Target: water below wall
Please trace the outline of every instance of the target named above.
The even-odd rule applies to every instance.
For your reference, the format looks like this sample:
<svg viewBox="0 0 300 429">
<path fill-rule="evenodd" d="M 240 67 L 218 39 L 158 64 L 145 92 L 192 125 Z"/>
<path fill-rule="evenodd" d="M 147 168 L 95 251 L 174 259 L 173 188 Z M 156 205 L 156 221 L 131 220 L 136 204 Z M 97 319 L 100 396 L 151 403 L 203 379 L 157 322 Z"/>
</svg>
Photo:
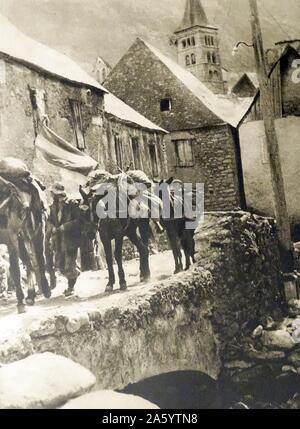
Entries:
<svg viewBox="0 0 300 429">
<path fill-rule="evenodd" d="M 268 409 L 287 408 L 286 402 L 294 396 L 288 392 L 277 391 L 267 379 L 262 380 L 258 379 L 256 383 L 252 385 L 248 392 L 242 394 L 228 382 L 219 383 L 202 373 L 193 371 L 180 371 L 160 375 L 146 379 L 135 384 L 131 384 L 120 391 L 123 393 L 139 395 L 157 405 L 162 409 L 236 409 L 240 408 L 259 409 Z"/>
</svg>

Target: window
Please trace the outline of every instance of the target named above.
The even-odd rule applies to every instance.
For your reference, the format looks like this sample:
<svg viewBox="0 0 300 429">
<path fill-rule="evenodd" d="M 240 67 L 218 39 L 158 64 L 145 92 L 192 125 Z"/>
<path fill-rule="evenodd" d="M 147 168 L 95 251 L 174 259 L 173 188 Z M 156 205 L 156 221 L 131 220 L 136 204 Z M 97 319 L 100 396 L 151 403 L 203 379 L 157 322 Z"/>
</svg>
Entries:
<svg viewBox="0 0 300 429">
<path fill-rule="evenodd" d="M 214 46 L 214 37 L 211 37 L 211 45 Z"/>
<path fill-rule="evenodd" d="M 176 165 L 176 166 L 181 167 L 190 167 L 194 166 L 193 145 L 193 144 L 192 140 L 180 140 L 173 142 L 175 143 Z"/>
<path fill-rule="evenodd" d="M 191 62 L 192 64 L 196 64 L 196 58 L 195 54 L 192 54 L 191 57 Z"/>
<path fill-rule="evenodd" d="M 186 46 L 186 40 L 183 40 L 182 42 L 182 46 L 185 50 Z"/>
<path fill-rule="evenodd" d="M 190 46 L 191 46 L 191 42 L 189 37 L 187 40 L 187 45 Z"/>
<path fill-rule="evenodd" d="M 205 45 L 208 46 L 208 38 L 209 37 L 205 36 Z"/>
<path fill-rule="evenodd" d="M 150 144 L 149 147 L 149 151 L 151 166 L 152 173 L 153 177 L 157 177 L 159 173 L 158 170 L 157 156 L 156 152 L 156 148 L 155 144 Z"/>
<path fill-rule="evenodd" d="M 213 78 L 213 72 L 211 69 L 209 72 L 209 80 L 212 80 Z"/>
<path fill-rule="evenodd" d="M 172 99 L 166 98 L 165 98 L 160 101 L 160 108 L 161 112 L 170 111 L 172 109 L 171 100 Z"/>
<path fill-rule="evenodd" d="M 207 59 L 208 63 L 211 63 L 211 55 L 209 51 L 207 54 Z"/>
<path fill-rule="evenodd" d="M 192 36 L 191 41 L 192 46 L 195 46 L 195 38 L 193 37 Z"/>
<path fill-rule="evenodd" d="M 211 55 L 212 63 L 216 64 L 216 57 L 215 53 L 212 53 Z"/>
<path fill-rule="evenodd" d="M 116 162 L 118 167 L 122 169 L 123 167 L 123 150 L 122 143 L 121 139 L 119 135 L 114 135 L 115 148 Z"/>
<path fill-rule="evenodd" d="M 218 71 L 214 71 L 214 77 L 215 79 L 219 79 L 219 75 Z"/>
<path fill-rule="evenodd" d="M 83 125 L 82 116 L 81 105 L 80 101 L 74 100 L 70 100 L 70 103 L 72 114 L 74 129 L 76 138 L 77 148 L 81 150 L 83 150 L 86 148 L 83 130 Z"/>
<path fill-rule="evenodd" d="M 132 145 L 133 158 L 134 168 L 138 170 L 142 168 L 140 154 L 139 139 L 135 137 L 134 137 L 131 139 Z"/>
<path fill-rule="evenodd" d="M 188 54 L 186 57 L 186 66 L 190 66 L 190 57 Z"/>
</svg>

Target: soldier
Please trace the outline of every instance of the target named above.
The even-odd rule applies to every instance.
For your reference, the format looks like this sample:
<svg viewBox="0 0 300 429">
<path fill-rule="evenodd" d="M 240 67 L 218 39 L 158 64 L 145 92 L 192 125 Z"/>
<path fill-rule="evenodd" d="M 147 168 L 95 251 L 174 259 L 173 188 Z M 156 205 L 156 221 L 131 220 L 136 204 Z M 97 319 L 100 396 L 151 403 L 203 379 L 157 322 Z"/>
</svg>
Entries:
<svg viewBox="0 0 300 429">
<path fill-rule="evenodd" d="M 55 255 L 55 267 L 68 279 L 68 288 L 64 293 L 67 297 L 73 294 L 75 284 L 80 272 L 77 266 L 77 256 L 81 241 L 80 209 L 78 201 L 68 199 L 63 185 L 57 182 L 51 189 L 51 193 L 53 198 L 53 202 L 50 208 L 48 236 L 51 240 L 51 245 Z M 48 254 L 48 264 L 52 265 L 50 272 L 54 273 L 53 258 L 49 257 L 51 250 Z M 52 276 L 52 287 L 54 286 L 53 281 L 53 273 Z"/>
</svg>

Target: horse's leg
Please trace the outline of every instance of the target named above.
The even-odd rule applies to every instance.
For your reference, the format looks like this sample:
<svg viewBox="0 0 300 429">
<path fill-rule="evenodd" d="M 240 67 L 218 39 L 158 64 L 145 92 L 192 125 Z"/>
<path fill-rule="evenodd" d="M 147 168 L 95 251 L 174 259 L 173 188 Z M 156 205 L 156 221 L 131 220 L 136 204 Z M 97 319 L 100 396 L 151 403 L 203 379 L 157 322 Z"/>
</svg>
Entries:
<svg viewBox="0 0 300 429">
<path fill-rule="evenodd" d="M 145 246 L 141 239 L 137 236 L 136 228 L 137 227 L 133 226 L 132 227 L 128 229 L 128 237 L 133 244 L 135 245 L 139 253 L 140 257 L 140 276 L 141 282 L 143 282 L 149 280 L 150 276 L 149 259 L 149 251 L 147 246 Z"/>
<path fill-rule="evenodd" d="M 51 290 L 48 281 L 46 277 L 46 269 L 45 248 L 45 244 L 44 242 L 45 238 L 44 233 L 43 226 L 42 224 L 37 226 L 39 230 L 33 240 L 33 245 L 34 249 L 33 256 L 33 263 L 38 285 L 42 292 L 45 298 L 51 298 Z"/>
<path fill-rule="evenodd" d="M 145 265 L 144 270 L 145 280 L 148 280 L 151 276 L 149 264 L 149 248 L 150 228 L 150 221 L 147 217 L 147 219 L 143 219 L 139 220 L 139 230 L 142 242 L 147 249 L 147 253 L 145 257 Z"/>
<path fill-rule="evenodd" d="M 31 264 L 36 277 L 37 282 L 39 287 L 45 298 L 51 298 L 51 291 L 47 280 L 45 275 L 44 252 L 43 248 L 41 246 L 37 246 L 36 239 L 30 240 L 30 235 L 23 235 L 23 242 Z"/>
<path fill-rule="evenodd" d="M 57 285 L 57 281 L 56 276 L 54 258 L 54 250 L 53 246 L 54 246 L 52 242 L 50 242 L 50 236 L 49 238 L 49 242 L 46 237 L 45 251 L 46 265 L 46 270 L 48 271 L 50 278 L 50 286 L 51 290 L 55 289 Z"/>
<path fill-rule="evenodd" d="M 10 235 L 10 240 L 7 246 L 8 247 L 10 267 L 10 275 L 14 283 L 16 291 L 17 302 L 17 306 L 19 314 L 23 313 L 27 310 L 24 301 L 24 295 L 21 284 L 21 275 L 19 263 L 19 247 L 18 238 Z"/>
<path fill-rule="evenodd" d="M 123 236 L 115 239 L 115 257 L 118 267 L 118 273 L 120 285 L 120 289 L 122 290 L 126 290 L 127 288 L 124 269 L 123 270 L 122 256 L 123 240 Z"/>
<path fill-rule="evenodd" d="M 168 239 L 171 247 L 174 259 L 175 265 L 175 269 L 174 274 L 176 274 L 182 271 L 183 270 L 182 259 L 181 251 L 178 245 L 177 232 L 176 234 L 175 227 L 174 229 L 171 225 L 166 228 L 167 232 Z"/>
<path fill-rule="evenodd" d="M 115 282 L 115 278 L 113 266 L 113 261 L 112 248 L 111 239 L 104 234 L 100 232 L 101 241 L 102 241 L 106 258 L 107 266 L 109 277 L 109 281 L 106 288 L 106 292 L 110 292 L 114 290 L 113 289 Z"/>
<path fill-rule="evenodd" d="M 27 294 L 26 303 L 31 306 L 34 305 L 36 296 L 35 285 L 35 280 L 34 271 L 28 254 L 26 248 L 24 244 L 24 240 L 20 239 L 19 240 L 19 247 L 20 257 L 22 261 L 26 268 L 27 276 Z"/>
</svg>

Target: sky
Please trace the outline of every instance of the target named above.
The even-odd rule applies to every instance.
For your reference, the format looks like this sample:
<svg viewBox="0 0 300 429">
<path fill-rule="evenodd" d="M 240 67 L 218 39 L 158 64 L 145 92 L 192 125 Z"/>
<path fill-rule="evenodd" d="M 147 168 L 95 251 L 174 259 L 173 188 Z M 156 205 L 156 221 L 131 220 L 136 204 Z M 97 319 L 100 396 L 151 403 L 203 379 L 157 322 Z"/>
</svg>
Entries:
<svg viewBox="0 0 300 429">
<path fill-rule="evenodd" d="M 172 32 L 179 24 L 183 15 L 185 0 L 0 0 L 0 13 L 6 16 L 21 30 L 32 37 L 70 56 L 82 65 L 87 71 L 91 71 L 97 55 L 103 56 L 112 66 L 118 61 L 137 37 L 142 37 L 169 55 L 174 56 L 176 53 L 169 43 Z M 251 41 L 250 30 L 248 0 L 201 0 L 210 22 L 220 27 L 221 50 L 224 66 L 234 69 L 244 68 L 249 69 L 253 68 L 253 53 L 246 49 L 238 59 L 233 59 L 231 55 L 232 48 L 238 40 Z M 300 0 L 260 0 L 259 5 L 266 44 L 271 45 L 277 40 L 300 36 L 297 28 L 300 21 Z"/>
</svg>

